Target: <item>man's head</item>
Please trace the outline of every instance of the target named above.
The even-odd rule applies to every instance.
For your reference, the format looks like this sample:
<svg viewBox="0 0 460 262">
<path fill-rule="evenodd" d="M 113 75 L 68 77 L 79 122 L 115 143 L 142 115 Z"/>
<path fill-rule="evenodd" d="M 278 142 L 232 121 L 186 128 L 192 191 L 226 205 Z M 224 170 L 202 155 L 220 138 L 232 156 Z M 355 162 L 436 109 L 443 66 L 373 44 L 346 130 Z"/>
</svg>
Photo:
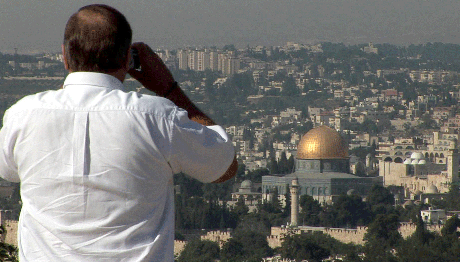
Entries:
<svg viewBox="0 0 460 262">
<path fill-rule="evenodd" d="M 117 71 L 126 66 L 128 57 L 128 51 L 130 47 L 132 38 L 132 31 L 130 26 L 123 14 L 111 7 L 104 5 L 91 5 L 80 8 L 78 12 L 72 15 L 67 23 L 65 30 L 63 47 L 64 51 L 67 69 L 73 72 L 83 71 L 109 73 Z"/>
</svg>

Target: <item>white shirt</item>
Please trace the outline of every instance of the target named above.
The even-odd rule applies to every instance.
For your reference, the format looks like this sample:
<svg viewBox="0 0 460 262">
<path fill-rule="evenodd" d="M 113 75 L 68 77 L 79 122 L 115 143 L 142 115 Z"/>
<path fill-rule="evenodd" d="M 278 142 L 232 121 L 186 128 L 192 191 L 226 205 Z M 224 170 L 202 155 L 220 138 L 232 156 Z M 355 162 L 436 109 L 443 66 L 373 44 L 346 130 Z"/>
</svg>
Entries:
<svg viewBox="0 0 460 262">
<path fill-rule="evenodd" d="M 23 98 L 6 112 L 0 136 L 0 175 L 7 180 L 21 183 L 21 195 L 23 204 L 19 222 L 18 242 L 21 261 L 173 261 L 174 218 L 173 173 L 183 172 L 203 182 L 213 182 L 226 172 L 234 157 L 234 150 L 230 140 L 220 126 L 205 127 L 189 120 L 185 111 L 177 107 L 168 99 L 131 92 L 123 92 L 123 85 L 119 80 L 109 75 L 97 73 L 77 72 L 66 77 L 63 90 L 45 92 Z"/>
</svg>

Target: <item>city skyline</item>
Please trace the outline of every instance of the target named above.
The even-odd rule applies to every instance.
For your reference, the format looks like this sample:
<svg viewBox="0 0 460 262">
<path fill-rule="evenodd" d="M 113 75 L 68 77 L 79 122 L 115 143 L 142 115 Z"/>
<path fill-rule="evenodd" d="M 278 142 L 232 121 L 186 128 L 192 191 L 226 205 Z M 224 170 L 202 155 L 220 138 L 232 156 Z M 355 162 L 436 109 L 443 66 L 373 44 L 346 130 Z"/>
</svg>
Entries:
<svg viewBox="0 0 460 262">
<path fill-rule="evenodd" d="M 288 41 L 308 44 L 323 41 L 355 44 L 371 42 L 404 45 L 431 42 L 460 43 L 459 14 L 455 11 L 460 9 L 460 2 L 452 0 L 426 0 L 422 1 L 412 0 L 391 1 L 375 0 L 345 0 L 340 2 L 331 0 L 315 1 L 281 1 L 269 0 L 237 1 L 183 0 L 126 2 L 117 0 L 115 1 L 101 1 L 118 9 L 125 14 L 133 29 L 133 40 L 146 42 L 154 48 L 170 49 L 191 46 L 222 46 L 226 44 L 234 44 L 239 47 L 247 45 L 281 45 Z M 43 51 L 59 52 L 66 20 L 82 6 L 93 2 L 91 1 L 72 2 L 68 1 L 52 1 L 28 2 L 21 0 L 3 1 L 0 19 L 1 52 L 12 53 L 16 47 L 19 53 L 30 53 Z"/>
</svg>

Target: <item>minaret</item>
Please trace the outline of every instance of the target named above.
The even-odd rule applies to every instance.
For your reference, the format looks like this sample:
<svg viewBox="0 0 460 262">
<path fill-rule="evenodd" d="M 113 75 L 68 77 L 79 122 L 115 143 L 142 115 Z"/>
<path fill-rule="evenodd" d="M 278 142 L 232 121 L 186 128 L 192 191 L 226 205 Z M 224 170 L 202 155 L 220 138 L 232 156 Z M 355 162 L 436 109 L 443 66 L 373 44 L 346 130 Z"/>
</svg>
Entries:
<svg viewBox="0 0 460 262">
<path fill-rule="evenodd" d="M 292 181 L 291 188 L 290 186 L 291 200 L 291 226 L 298 226 L 299 203 L 298 190 L 299 186 L 297 177 L 295 177 Z"/>
<path fill-rule="evenodd" d="M 457 149 L 450 149 L 447 154 L 447 169 L 449 178 L 451 183 L 456 184 L 458 184 L 459 180 L 459 154 Z"/>
</svg>

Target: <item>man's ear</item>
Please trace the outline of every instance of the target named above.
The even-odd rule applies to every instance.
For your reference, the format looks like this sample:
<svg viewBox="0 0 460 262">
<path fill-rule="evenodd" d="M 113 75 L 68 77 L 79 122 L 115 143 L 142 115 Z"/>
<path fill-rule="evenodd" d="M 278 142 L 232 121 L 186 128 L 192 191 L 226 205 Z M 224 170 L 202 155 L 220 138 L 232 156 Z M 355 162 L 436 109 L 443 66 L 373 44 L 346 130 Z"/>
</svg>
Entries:
<svg viewBox="0 0 460 262">
<path fill-rule="evenodd" d="M 69 67 L 65 51 L 64 43 L 63 45 L 62 43 L 61 48 L 63 57 L 63 61 L 65 69 L 70 72 Z"/>
</svg>

